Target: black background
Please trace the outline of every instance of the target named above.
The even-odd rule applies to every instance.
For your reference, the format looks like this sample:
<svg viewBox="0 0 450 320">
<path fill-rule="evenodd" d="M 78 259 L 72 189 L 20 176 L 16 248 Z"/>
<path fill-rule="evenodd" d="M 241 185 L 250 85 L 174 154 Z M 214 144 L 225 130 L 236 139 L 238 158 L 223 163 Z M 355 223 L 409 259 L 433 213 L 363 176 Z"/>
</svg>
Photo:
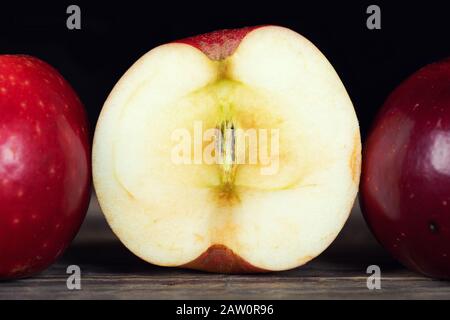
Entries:
<svg viewBox="0 0 450 320">
<path fill-rule="evenodd" d="M 189 2 L 157 1 L 129 1 L 98 1 L 0 2 L 0 53 L 22 53 L 36 56 L 55 66 L 73 86 L 86 106 L 93 128 L 104 101 L 117 80 L 139 57 L 155 46 L 178 39 L 219 29 L 232 28 L 262 24 L 275 24 L 288 27 L 302 34 L 314 43 L 329 59 L 339 74 L 353 101 L 360 121 L 363 137 L 365 136 L 376 113 L 390 92 L 409 75 L 424 65 L 450 56 L 450 11 L 445 1 L 423 1 L 415 3 L 408 1 L 291 1 L 253 2 L 243 1 L 193 1 Z M 80 5 L 82 14 L 82 30 L 68 30 L 66 26 L 66 7 L 71 4 Z M 382 16 L 382 30 L 369 30 L 366 26 L 366 8 L 371 4 L 380 5 Z"/>
</svg>

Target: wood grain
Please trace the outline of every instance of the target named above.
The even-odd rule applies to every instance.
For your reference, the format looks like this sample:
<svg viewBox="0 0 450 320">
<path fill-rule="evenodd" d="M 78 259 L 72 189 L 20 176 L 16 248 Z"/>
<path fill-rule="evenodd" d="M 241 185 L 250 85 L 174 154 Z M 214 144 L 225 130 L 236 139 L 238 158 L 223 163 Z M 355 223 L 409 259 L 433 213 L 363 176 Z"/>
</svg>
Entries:
<svg viewBox="0 0 450 320">
<path fill-rule="evenodd" d="M 80 232 L 72 245 L 58 262 L 46 271 L 32 278 L 0 283 L 0 299 L 325 299 L 450 299 L 450 282 L 432 280 L 408 271 L 390 258 L 371 236 L 361 216 L 359 209 L 356 205 L 350 219 L 337 239 L 321 256 L 304 266 L 290 271 L 260 275 L 218 275 L 186 270 L 157 267 L 144 262 L 128 251 L 113 235 L 100 212 L 94 196 L 87 217 Z M 67 290 L 66 284 L 67 276 L 66 267 L 73 264 L 80 265 L 82 272 L 82 290 Z M 368 290 L 366 284 L 367 279 L 366 268 L 373 264 L 380 266 L 382 274 L 381 290 Z"/>
</svg>

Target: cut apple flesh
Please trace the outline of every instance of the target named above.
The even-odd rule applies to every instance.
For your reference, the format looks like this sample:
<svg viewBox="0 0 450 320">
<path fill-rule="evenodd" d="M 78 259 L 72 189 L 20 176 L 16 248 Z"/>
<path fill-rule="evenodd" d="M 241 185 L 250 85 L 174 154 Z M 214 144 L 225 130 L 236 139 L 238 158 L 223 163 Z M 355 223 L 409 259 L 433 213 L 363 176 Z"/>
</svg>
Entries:
<svg viewBox="0 0 450 320">
<path fill-rule="evenodd" d="M 137 61 L 116 85 L 105 104 L 98 122 L 94 142 L 93 159 L 94 181 L 99 202 L 113 231 L 130 250 L 148 262 L 164 266 L 183 266 L 221 272 L 239 272 L 288 269 L 302 265 L 319 254 L 333 241 L 347 219 L 357 191 L 360 169 L 360 143 L 358 122 L 351 102 L 339 78 L 325 57 L 305 38 L 285 28 L 270 26 L 251 30 L 228 57 L 214 61 L 200 50 L 188 44 L 174 43 L 155 48 Z M 242 132 L 257 132 L 257 139 L 265 139 L 268 148 L 255 156 L 250 148 L 252 139 Z M 214 156 L 220 155 L 221 161 L 210 163 L 203 155 L 212 142 Z M 205 141 L 202 135 L 209 130 L 214 133 Z M 190 145 L 178 143 L 187 138 Z"/>
</svg>

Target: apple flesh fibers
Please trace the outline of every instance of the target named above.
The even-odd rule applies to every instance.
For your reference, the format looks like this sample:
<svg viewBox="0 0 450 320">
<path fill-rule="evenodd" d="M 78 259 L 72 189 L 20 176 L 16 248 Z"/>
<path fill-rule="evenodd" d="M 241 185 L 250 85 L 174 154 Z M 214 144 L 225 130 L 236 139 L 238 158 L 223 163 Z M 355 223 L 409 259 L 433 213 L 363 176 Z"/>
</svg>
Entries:
<svg viewBox="0 0 450 320">
<path fill-rule="evenodd" d="M 0 55 L 0 279 L 8 279 L 29 276 L 46 268 L 60 256 L 76 234 L 85 215 L 90 195 L 90 151 L 87 121 L 83 106 L 73 90 L 57 71 L 45 63 L 33 57 L 17 55 Z"/>
<path fill-rule="evenodd" d="M 358 189 L 360 169 L 360 142 L 358 122 L 350 99 L 334 69 L 317 48 L 302 36 L 288 29 L 274 26 L 219 31 L 160 46 L 147 53 L 131 67 L 113 89 L 102 110 L 94 136 L 93 163 L 94 182 L 100 204 L 113 231 L 130 250 L 148 262 L 164 266 L 186 267 L 214 272 L 235 273 L 283 270 L 300 266 L 321 253 L 335 238 L 347 219 Z M 173 134 L 182 127 L 195 137 L 195 124 L 200 121 L 205 129 L 220 128 L 215 138 L 224 140 L 215 151 L 227 160 L 222 162 L 175 163 L 171 156 L 174 149 Z M 271 175 L 262 173 L 266 167 L 260 153 L 256 162 L 238 162 L 238 134 L 239 130 L 266 130 L 271 133 L 270 142 L 277 141 L 272 133 L 279 133 L 279 144 L 271 150 L 276 170 Z M 193 140 L 193 150 L 206 150 L 205 142 Z M 232 134 L 227 138 L 226 132 L 231 129 Z"/>
<path fill-rule="evenodd" d="M 368 223 L 379 242 L 397 259 L 411 269 L 431 277 L 450 279 L 450 59 L 426 66 L 407 79 L 389 96 L 376 120 L 370 133 L 365 147 L 361 186 L 361 196 L 363 212 Z"/>
</svg>

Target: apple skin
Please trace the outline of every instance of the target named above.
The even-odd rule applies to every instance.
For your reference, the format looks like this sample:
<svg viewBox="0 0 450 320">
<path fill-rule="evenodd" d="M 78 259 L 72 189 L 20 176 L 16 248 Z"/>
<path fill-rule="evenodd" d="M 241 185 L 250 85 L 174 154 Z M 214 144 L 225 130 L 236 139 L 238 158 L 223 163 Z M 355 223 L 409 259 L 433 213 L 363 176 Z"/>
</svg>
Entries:
<svg viewBox="0 0 450 320">
<path fill-rule="evenodd" d="M 64 251 L 76 234 L 86 214 L 90 196 L 91 171 L 90 164 L 90 143 L 87 119 L 83 105 L 71 87 L 54 68 L 34 57 L 19 55 L 0 55 L 0 62 L 0 254 L 0 279 L 9 279 L 29 276 L 45 269 L 57 259 Z"/>
<path fill-rule="evenodd" d="M 212 60 L 222 60 L 233 54 L 242 40 L 249 32 L 264 26 L 266 25 L 260 25 L 258 26 L 246 27 L 238 29 L 228 29 L 220 30 L 196 36 L 174 41 L 176 43 L 182 43 L 190 45 L 200 50 Z"/>
<path fill-rule="evenodd" d="M 213 245 L 205 252 L 193 261 L 185 265 L 180 266 L 185 268 L 210 272 L 213 273 L 237 274 L 265 273 L 271 271 L 259 268 L 249 263 L 224 245 Z"/>
<path fill-rule="evenodd" d="M 407 267 L 430 277 L 445 279 L 450 279 L 450 61 L 448 59 L 423 68 L 404 81 L 388 98 L 377 117 L 369 135 L 363 153 L 362 176 L 360 190 L 361 203 L 364 215 L 372 231 L 381 244 L 398 260 Z"/>
</svg>

